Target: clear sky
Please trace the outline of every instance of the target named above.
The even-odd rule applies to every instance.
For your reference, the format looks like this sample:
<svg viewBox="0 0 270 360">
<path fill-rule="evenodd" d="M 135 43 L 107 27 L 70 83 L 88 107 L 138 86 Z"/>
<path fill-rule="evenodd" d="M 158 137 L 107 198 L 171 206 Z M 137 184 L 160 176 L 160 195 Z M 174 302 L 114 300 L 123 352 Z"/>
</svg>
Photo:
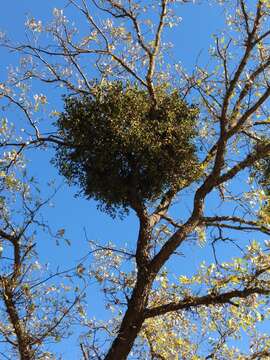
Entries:
<svg viewBox="0 0 270 360">
<path fill-rule="evenodd" d="M 66 235 L 71 241 L 70 247 L 63 244 L 59 246 L 48 242 L 46 237 L 39 239 L 39 248 L 42 261 L 50 263 L 52 267 L 58 265 L 63 269 L 70 267 L 89 250 L 85 238 L 84 228 L 89 239 L 97 240 L 104 242 L 111 240 L 120 243 L 134 243 L 136 237 L 137 221 L 132 214 L 121 222 L 97 211 L 95 202 L 73 197 L 77 189 L 68 187 L 64 182 L 50 162 L 51 152 L 34 151 L 28 154 L 30 171 L 41 182 L 41 187 L 53 178 L 61 187 L 54 200 L 55 206 L 46 210 L 44 215 L 54 229 L 66 228 Z M 172 30 L 171 40 L 174 44 L 175 60 L 180 60 L 185 68 L 192 69 L 198 59 L 203 62 L 207 62 L 209 46 L 212 42 L 211 34 L 217 33 L 222 26 L 221 8 L 211 6 L 208 1 L 203 1 L 201 5 L 195 6 L 191 4 L 179 7 L 179 13 L 183 19 L 179 27 Z M 10 0 L 2 2 L 1 9 L 0 30 L 6 31 L 13 40 L 24 40 L 24 25 L 26 18 L 32 16 L 43 21 L 50 19 L 53 7 L 63 8 L 66 1 L 58 0 Z M 182 250 L 185 256 L 181 264 L 181 269 L 188 269 L 192 264 L 193 270 L 202 259 L 208 259 L 209 248 L 201 248 L 196 245 L 191 246 L 187 245 Z M 102 307 L 97 304 L 102 301 L 100 295 L 89 288 L 89 304 L 88 308 L 89 316 L 104 317 Z M 16 65 L 17 57 L 13 54 L 8 53 L 5 49 L 0 49 L 1 62 L 0 71 L 0 81 L 6 77 L 6 65 L 11 64 Z M 75 344 L 69 342 L 68 346 L 59 345 L 59 352 L 63 352 L 63 359 L 71 360 L 76 358 Z M 59 109 L 62 105 L 62 100 L 59 92 L 56 92 L 57 96 L 50 100 Z M 41 87 L 37 87 L 36 91 L 46 92 Z M 24 121 L 15 117 L 13 121 Z M 172 262 L 171 266 L 179 266 Z M 186 202 L 188 208 L 189 197 Z M 15 116 L 10 114 L 11 118 Z"/>
</svg>

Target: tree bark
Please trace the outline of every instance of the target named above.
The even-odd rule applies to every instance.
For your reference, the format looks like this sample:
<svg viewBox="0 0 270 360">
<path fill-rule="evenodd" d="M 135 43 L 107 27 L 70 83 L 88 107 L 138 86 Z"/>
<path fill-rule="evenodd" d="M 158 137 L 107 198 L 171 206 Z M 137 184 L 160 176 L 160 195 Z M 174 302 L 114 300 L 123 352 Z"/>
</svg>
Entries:
<svg viewBox="0 0 270 360">
<path fill-rule="evenodd" d="M 22 325 L 20 321 L 19 315 L 14 302 L 12 289 L 10 288 L 8 284 L 5 284 L 4 289 L 4 300 L 6 308 L 7 313 L 10 319 L 11 324 L 13 325 L 14 331 L 16 335 L 18 345 L 18 349 L 20 360 L 33 360 L 34 356 L 34 352 L 31 348 L 30 341 L 29 337 Z"/>
<path fill-rule="evenodd" d="M 137 282 L 134 289 L 130 301 L 129 299 L 128 307 L 123 319 L 117 336 L 113 342 L 104 360 L 125 360 L 130 352 L 133 346 L 134 342 L 138 335 L 142 327 L 143 323 L 145 319 L 145 310 L 147 306 L 148 299 L 153 279 L 148 272 L 146 268 L 145 271 L 141 271 L 137 278 Z"/>
</svg>

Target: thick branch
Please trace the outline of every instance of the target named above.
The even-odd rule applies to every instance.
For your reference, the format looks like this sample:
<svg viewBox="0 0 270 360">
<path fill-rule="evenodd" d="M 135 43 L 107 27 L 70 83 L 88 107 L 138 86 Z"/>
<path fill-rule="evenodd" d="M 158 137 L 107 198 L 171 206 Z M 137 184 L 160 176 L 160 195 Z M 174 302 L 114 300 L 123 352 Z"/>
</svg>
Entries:
<svg viewBox="0 0 270 360">
<path fill-rule="evenodd" d="M 216 186 L 217 186 L 235 177 L 237 173 L 254 164 L 256 161 L 265 157 L 269 154 L 270 150 L 270 144 L 267 144 L 269 145 L 262 146 L 256 151 L 246 156 L 246 158 L 238 163 L 228 171 L 217 179 Z"/>
<path fill-rule="evenodd" d="M 223 227 L 238 230 L 244 230 L 259 231 L 268 235 L 270 235 L 270 228 L 265 226 L 257 221 L 248 220 L 242 219 L 244 218 L 233 216 L 215 216 L 211 217 L 203 217 L 200 222 L 208 226 Z M 224 222 L 228 222 L 237 223 L 240 225 L 234 225 L 224 224 Z"/>
<path fill-rule="evenodd" d="M 253 294 L 267 295 L 270 293 L 270 289 L 255 287 L 253 288 L 245 288 L 242 290 L 234 290 L 216 295 L 215 294 L 211 294 L 199 297 L 189 298 L 183 300 L 177 303 L 175 302 L 170 303 L 152 308 L 146 310 L 145 314 L 145 318 L 149 318 L 157 316 L 163 315 L 169 312 L 183 310 L 188 310 L 194 307 L 202 306 L 217 305 L 230 304 L 233 298 L 242 298 L 244 299 Z"/>
</svg>

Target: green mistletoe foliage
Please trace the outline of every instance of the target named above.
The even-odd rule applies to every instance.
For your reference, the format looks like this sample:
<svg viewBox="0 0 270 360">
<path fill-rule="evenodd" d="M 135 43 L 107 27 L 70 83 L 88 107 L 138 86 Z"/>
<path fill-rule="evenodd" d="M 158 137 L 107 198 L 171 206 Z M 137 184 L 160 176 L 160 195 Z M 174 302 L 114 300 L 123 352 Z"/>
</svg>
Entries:
<svg viewBox="0 0 270 360">
<path fill-rule="evenodd" d="M 57 124 L 60 133 L 64 141 L 73 145 L 65 147 L 61 146 L 57 147 L 55 162 L 61 173 L 72 183 L 79 185 L 85 195 L 89 198 L 94 198 L 100 202 L 102 209 L 112 214 L 118 209 L 126 210 L 130 207 L 136 209 L 139 204 L 158 199 L 163 192 L 170 189 L 176 190 L 195 179 L 198 173 L 198 165 L 194 140 L 196 133 L 196 122 L 198 111 L 194 106 L 189 106 L 181 98 L 177 91 L 169 92 L 161 89 L 157 90 L 157 97 L 158 103 L 155 108 L 148 92 L 132 85 L 125 86 L 119 82 L 97 87 L 95 94 L 83 97 L 66 97 L 65 102 L 65 110 L 58 119 Z"/>
</svg>

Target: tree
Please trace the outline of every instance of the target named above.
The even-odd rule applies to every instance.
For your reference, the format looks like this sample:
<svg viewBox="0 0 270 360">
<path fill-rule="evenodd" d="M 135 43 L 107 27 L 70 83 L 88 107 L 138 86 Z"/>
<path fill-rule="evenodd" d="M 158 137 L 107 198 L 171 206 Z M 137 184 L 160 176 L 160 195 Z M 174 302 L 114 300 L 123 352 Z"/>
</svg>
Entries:
<svg viewBox="0 0 270 360">
<path fill-rule="evenodd" d="M 270 152 L 268 107 L 270 94 L 269 77 L 270 64 L 269 41 L 270 4 L 268 0 L 246 1 L 219 1 L 214 5 L 224 7 L 227 29 L 214 37 L 214 45 L 210 52 L 211 64 L 207 67 L 197 65 L 191 75 L 181 67 L 168 68 L 169 45 L 166 41 L 166 30 L 178 24 L 178 9 L 184 6 L 200 6 L 186 1 L 138 1 L 102 0 L 82 1 L 67 0 L 67 8 L 77 12 L 87 24 L 86 33 L 81 35 L 60 9 L 53 9 L 54 19 L 47 27 L 33 17 L 27 21 L 29 43 L 14 44 L 3 38 L 3 45 L 23 56 L 22 67 L 11 75 L 8 83 L 2 86 L 2 96 L 24 113 L 31 133 L 14 142 L 3 140 L 2 147 L 13 147 L 16 155 L 22 153 L 26 148 L 53 145 L 58 149 L 56 162 L 65 176 L 80 186 L 84 194 L 100 201 L 108 208 L 117 207 L 135 210 L 139 223 L 137 243 L 129 247 L 92 243 L 95 263 L 88 275 L 100 282 L 108 306 L 117 308 L 119 312 L 106 325 L 87 321 L 88 332 L 80 344 L 84 359 L 122 360 L 128 357 L 142 359 L 212 359 L 256 359 L 269 358 L 270 335 L 259 332 L 258 323 L 267 321 L 270 288 L 269 241 L 262 242 L 270 233 L 268 212 L 269 194 L 265 189 L 268 179 L 267 166 Z M 45 129 L 37 126 L 35 115 L 40 106 L 46 105 L 46 96 L 36 95 L 34 105 L 29 101 L 26 84 L 37 80 L 44 85 L 58 85 L 65 89 L 66 108 L 52 114 L 57 116 L 56 128 Z M 203 263 L 195 274 L 185 274 L 183 269 L 173 278 L 172 266 L 181 266 L 181 248 L 198 238 L 200 246 L 210 245 L 213 251 L 213 264 Z M 248 335 L 250 340 L 248 352 L 231 342 Z M 224 249 L 224 245 L 232 251 L 230 261 L 220 261 L 219 248 Z M 170 133 L 170 125 L 174 135 L 167 141 L 173 152 L 172 158 L 164 143 L 164 138 Z M 179 112 L 184 113 L 184 127 L 178 127 Z M 190 211 L 183 210 L 187 193 Z M 180 144 L 175 133 L 177 129 L 182 135 Z M 105 331 L 98 344 L 96 335 Z M 105 162 L 107 155 L 110 160 L 111 169 Z M 136 120 L 138 125 L 136 137 L 134 131 Z M 129 106 L 132 115 L 126 116 Z M 180 155 L 184 160 L 180 169 Z M 109 173 L 113 174 L 111 187 Z"/>
<path fill-rule="evenodd" d="M 63 237 L 62 233 L 53 234 L 50 228 L 43 219 L 41 215 L 41 209 L 47 205 L 53 197 L 54 192 L 45 200 L 41 199 L 36 181 L 29 177 L 25 169 L 26 161 L 22 153 L 11 150 L 3 153 L 1 159 L 1 206 L 0 210 L 1 216 L 1 262 L 0 285 L 1 316 L 0 336 L 3 347 L 1 351 L 1 358 L 5 359 L 18 358 L 25 360 L 36 359 L 51 359 L 53 355 L 47 348 L 47 342 L 56 342 L 68 333 L 68 327 L 77 316 L 77 311 L 82 299 L 80 292 L 74 292 L 74 288 L 66 275 L 76 272 L 76 269 L 70 269 L 64 272 L 53 272 L 48 266 L 40 264 L 36 248 L 38 239 L 42 232 L 46 237 L 59 238 Z M 10 141 L 15 135 L 11 125 L 4 119 L 1 126 L 1 141 Z"/>
</svg>

